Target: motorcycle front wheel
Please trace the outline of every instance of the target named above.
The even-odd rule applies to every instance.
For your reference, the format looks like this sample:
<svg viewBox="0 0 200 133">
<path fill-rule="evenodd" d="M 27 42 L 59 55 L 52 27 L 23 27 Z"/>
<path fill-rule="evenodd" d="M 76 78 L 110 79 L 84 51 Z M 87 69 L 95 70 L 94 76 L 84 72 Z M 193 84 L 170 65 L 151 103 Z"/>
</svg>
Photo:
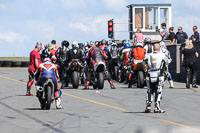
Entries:
<svg viewBox="0 0 200 133">
<path fill-rule="evenodd" d="M 77 71 L 73 71 L 72 76 L 72 85 L 74 89 L 78 89 L 79 85 L 79 75 Z"/>
</svg>

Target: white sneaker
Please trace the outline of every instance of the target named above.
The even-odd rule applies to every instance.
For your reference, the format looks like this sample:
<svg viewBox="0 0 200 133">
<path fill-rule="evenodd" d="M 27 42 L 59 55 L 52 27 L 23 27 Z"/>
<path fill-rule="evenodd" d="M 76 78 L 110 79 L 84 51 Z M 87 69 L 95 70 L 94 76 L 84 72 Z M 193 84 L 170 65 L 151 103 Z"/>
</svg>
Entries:
<svg viewBox="0 0 200 133">
<path fill-rule="evenodd" d="M 56 109 L 62 109 L 63 107 L 61 105 L 61 99 L 59 97 L 56 101 L 55 99 Z"/>
</svg>

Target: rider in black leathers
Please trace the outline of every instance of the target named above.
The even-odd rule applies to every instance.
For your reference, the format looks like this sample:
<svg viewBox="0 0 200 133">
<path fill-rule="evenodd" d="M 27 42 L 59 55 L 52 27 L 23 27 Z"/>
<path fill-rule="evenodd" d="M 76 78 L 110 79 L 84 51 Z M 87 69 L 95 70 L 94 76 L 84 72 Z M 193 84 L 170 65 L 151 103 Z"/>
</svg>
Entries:
<svg viewBox="0 0 200 133">
<path fill-rule="evenodd" d="M 67 60 L 67 53 L 69 50 L 68 45 L 69 47 L 69 42 L 65 40 L 64 41 L 63 40 L 61 44 L 62 46 L 63 47 L 59 47 L 55 54 L 58 61 L 58 63 L 57 61 L 59 73 L 61 84 L 62 82 L 61 89 L 62 89 L 68 85 L 66 84 L 65 83 L 66 76 Z"/>
<path fill-rule="evenodd" d="M 81 64 L 82 64 L 83 60 L 83 51 L 80 49 L 77 41 L 73 41 L 72 44 L 72 49 L 69 50 L 67 54 L 67 61 L 69 64 L 72 60 L 73 59 L 78 59 Z M 69 81 L 69 79 L 71 75 L 67 75 L 66 85 L 68 85 Z M 69 73 L 68 71 L 67 73 Z"/>
</svg>

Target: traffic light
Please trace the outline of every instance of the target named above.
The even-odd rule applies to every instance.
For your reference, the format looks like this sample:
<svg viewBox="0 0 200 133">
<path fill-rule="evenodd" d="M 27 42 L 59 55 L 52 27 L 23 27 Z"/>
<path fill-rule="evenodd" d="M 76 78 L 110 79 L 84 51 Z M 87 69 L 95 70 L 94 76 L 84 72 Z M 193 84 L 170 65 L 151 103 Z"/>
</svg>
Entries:
<svg viewBox="0 0 200 133">
<path fill-rule="evenodd" d="M 108 23 L 108 38 L 113 38 L 114 36 L 114 31 L 113 20 L 109 20 Z"/>
</svg>

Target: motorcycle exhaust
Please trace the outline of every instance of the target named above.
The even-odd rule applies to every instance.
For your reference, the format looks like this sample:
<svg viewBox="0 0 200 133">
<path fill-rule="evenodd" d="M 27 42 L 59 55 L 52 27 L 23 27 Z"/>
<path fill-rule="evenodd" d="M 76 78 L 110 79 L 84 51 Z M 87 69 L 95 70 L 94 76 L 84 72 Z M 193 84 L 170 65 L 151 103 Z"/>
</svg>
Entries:
<svg viewBox="0 0 200 133">
<path fill-rule="evenodd" d="M 42 92 L 43 91 L 43 87 L 37 86 L 36 87 L 36 91 Z"/>
</svg>

